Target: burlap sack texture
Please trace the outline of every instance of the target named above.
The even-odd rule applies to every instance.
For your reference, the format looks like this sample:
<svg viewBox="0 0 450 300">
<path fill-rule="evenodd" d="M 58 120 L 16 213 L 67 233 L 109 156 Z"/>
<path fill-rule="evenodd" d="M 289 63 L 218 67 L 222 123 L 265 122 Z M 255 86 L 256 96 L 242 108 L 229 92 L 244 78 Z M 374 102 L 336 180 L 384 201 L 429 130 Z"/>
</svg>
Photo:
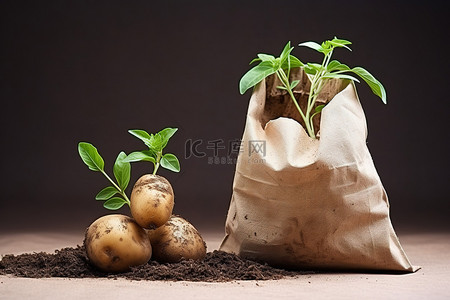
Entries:
<svg viewBox="0 0 450 300">
<path fill-rule="evenodd" d="M 320 120 L 320 140 L 310 139 L 300 122 L 299 115 L 288 96 L 275 87 L 280 85 L 275 76 L 271 76 L 258 85 L 251 96 L 243 139 L 244 151 L 239 155 L 234 178 L 233 193 L 226 222 L 226 235 L 219 250 L 235 253 L 243 257 L 263 261 L 275 266 L 300 269 L 366 270 L 396 272 L 414 272 L 417 268 L 411 265 L 397 238 L 390 221 L 388 199 L 366 144 L 367 131 L 366 120 L 353 83 L 341 80 L 331 80 L 319 97 L 318 104 L 329 102 L 323 110 Z M 295 91 L 301 102 L 306 103 L 309 81 L 305 73 L 301 70 L 291 76 L 301 81 Z M 316 118 L 315 127 L 319 130 L 319 118 Z"/>
</svg>

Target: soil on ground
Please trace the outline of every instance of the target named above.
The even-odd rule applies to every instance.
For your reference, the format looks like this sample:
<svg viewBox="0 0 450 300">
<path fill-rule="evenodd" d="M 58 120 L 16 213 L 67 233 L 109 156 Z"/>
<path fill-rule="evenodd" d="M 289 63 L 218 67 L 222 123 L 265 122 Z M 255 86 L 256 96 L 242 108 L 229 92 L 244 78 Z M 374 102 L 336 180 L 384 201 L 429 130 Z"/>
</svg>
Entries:
<svg viewBox="0 0 450 300">
<path fill-rule="evenodd" d="M 77 278 L 123 278 L 133 280 L 155 280 L 178 281 L 195 281 L 218 282 L 237 280 L 270 280 L 301 275 L 310 272 L 296 272 L 273 268 L 267 265 L 241 258 L 236 255 L 220 251 L 209 252 L 202 261 L 184 260 L 177 263 L 166 263 L 162 264 L 152 260 L 147 264 L 132 268 L 127 272 L 116 274 L 103 272 L 90 265 L 83 246 L 78 246 L 74 248 L 70 247 L 57 250 L 52 254 L 42 252 L 38 253 L 15 255 L 5 255 L 0 262 L 0 276 L 9 274 L 13 276 L 35 278 L 54 277 Z"/>
</svg>

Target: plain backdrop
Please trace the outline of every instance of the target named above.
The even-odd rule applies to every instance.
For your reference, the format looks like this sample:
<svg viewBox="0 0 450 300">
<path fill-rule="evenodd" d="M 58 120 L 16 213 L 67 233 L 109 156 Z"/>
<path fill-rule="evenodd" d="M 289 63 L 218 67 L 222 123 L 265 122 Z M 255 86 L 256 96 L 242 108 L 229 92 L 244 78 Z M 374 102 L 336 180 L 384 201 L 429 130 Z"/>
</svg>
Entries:
<svg viewBox="0 0 450 300">
<path fill-rule="evenodd" d="M 450 228 L 446 218 L 449 212 L 449 110 L 448 72 L 449 68 L 448 5 L 442 1 L 118 1 L 4 1 L 0 1 L 1 75 L 1 174 L 0 231 L 82 230 L 98 217 L 108 212 L 93 196 L 108 183 L 101 174 L 89 171 L 77 154 L 78 141 L 92 142 L 104 158 L 107 172 L 112 176 L 112 165 L 118 153 L 144 149 L 144 145 L 126 132 L 138 128 L 153 132 L 169 126 L 180 128 L 166 149 L 180 158 L 182 171 L 177 174 L 162 170 L 158 172 L 171 181 L 176 195 L 174 212 L 183 216 L 202 229 L 223 229 L 231 194 L 235 164 L 214 163 L 214 142 L 219 146 L 217 157 L 228 157 L 231 142 L 241 138 L 250 93 L 241 96 L 238 91 L 239 78 L 249 69 L 249 62 L 258 52 L 278 54 L 289 39 L 294 45 L 309 40 L 320 42 L 335 36 L 351 40 L 353 53 L 339 48 L 334 57 L 350 65 L 365 67 L 383 83 L 387 91 L 389 105 L 383 105 L 364 83 L 357 86 L 369 127 L 368 145 L 380 176 L 389 196 L 394 226 L 402 230 L 446 230 Z M 309 49 L 296 47 L 292 53 L 306 61 L 320 61 L 321 56 Z M 150 163 L 137 163 L 132 166 L 131 185 L 141 175 L 152 171 Z M 198 150 L 206 155 L 202 157 L 189 156 L 190 142 L 199 141 Z M 118 212 L 130 214 L 125 207 Z"/>
</svg>

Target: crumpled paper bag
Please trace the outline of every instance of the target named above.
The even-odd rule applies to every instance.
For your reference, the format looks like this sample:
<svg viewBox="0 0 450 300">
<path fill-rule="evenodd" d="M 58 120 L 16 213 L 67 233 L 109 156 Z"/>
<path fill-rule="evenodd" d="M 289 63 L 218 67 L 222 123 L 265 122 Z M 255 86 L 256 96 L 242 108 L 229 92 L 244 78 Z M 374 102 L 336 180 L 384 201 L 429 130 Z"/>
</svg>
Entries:
<svg viewBox="0 0 450 300">
<path fill-rule="evenodd" d="M 319 97 L 318 104 L 329 102 L 322 111 L 320 120 L 316 117 L 316 132 L 320 127 L 320 139 L 312 140 L 297 119 L 298 114 L 289 98 L 276 88 L 279 83 L 274 75 L 258 84 L 251 97 L 242 142 L 244 150 L 238 157 L 233 186 L 233 193 L 226 221 L 226 235 L 219 250 L 231 252 L 243 257 L 265 262 L 275 266 L 296 269 L 325 269 L 366 270 L 400 272 L 412 272 L 416 270 L 411 264 L 401 246 L 390 222 L 388 199 L 366 144 L 367 132 L 366 120 L 353 81 L 331 80 Z M 310 83 L 305 73 L 301 70 L 292 75 L 301 81 L 294 92 L 302 99 L 306 99 Z"/>
</svg>

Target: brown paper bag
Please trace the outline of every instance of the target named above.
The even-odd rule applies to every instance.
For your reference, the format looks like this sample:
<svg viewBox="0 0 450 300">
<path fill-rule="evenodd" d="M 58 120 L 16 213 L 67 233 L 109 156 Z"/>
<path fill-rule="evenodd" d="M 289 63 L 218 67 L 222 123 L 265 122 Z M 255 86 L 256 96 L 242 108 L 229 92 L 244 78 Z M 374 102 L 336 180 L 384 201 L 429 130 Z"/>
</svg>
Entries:
<svg viewBox="0 0 450 300">
<path fill-rule="evenodd" d="M 275 266 L 302 269 L 325 269 L 370 270 L 410 272 L 417 270 L 410 263 L 398 240 L 390 221 L 388 199 L 366 145 L 367 130 L 365 117 L 353 83 L 341 80 L 331 80 L 319 98 L 318 102 L 329 102 L 323 110 L 320 120 L 320 140 L 310 139 L 301 124 L 294 119 L 298 113 L 291 105 L 292 101 L 277 88 L 277 79 L 272 75 L 257 86 L 250 100 L 243 140 L 244 152 L 240 153 L 236 167 L 232 197 L 226 222 L 226 235 L 219 250 L 236 253 L 240 256 L 265 262 Z M 305 91 L 309 91 L 309 82 L 306 75 L 301 71 L 293 76 L 301 80 L 295 91 L 301 98 L 307 97 Z"/>
</svg>

